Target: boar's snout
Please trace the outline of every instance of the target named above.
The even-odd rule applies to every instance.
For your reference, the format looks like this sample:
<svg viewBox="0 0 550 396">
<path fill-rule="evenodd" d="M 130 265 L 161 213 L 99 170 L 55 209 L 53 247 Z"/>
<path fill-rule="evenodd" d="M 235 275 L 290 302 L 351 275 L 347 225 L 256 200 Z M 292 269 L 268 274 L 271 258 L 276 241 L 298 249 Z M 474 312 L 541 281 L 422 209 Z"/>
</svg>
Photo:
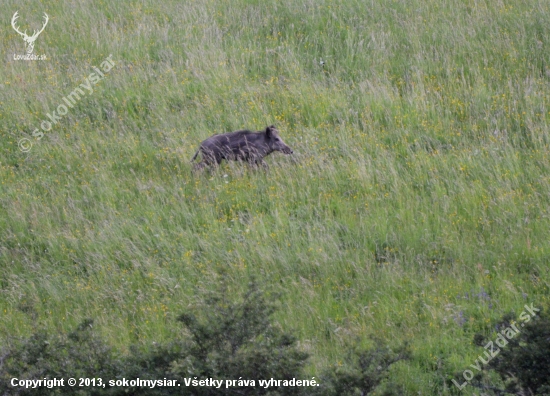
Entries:
<svg viewBox="0 0 550 396">
<path fill-rule="evenodd" d="M 283 140 L 279 140 L 275 146 L 274 149 L 277 151 L 279 151 L 285 154 L 293 154 L 293 150 L 283 142 L 281 141 Z"/>
</svg>

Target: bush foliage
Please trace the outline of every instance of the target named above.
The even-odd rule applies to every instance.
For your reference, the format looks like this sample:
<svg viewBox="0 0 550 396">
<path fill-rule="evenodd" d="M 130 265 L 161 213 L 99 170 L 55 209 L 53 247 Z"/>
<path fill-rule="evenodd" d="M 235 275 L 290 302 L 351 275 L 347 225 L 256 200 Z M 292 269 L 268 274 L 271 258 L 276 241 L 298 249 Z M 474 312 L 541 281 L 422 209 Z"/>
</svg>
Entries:
<svg viewBox="0 0 550 396">
<path fill-rule="evenodd" d="M 316 383 L 323 383 L 317 388 L 271 386 L 259 387 L 258 379 L 307 379 L 303 369 L 309 355 L 298 348 L 296 337 L 281 330 L 272 317 L 277 308 L 275 301 L 252 282 L 240 301 L 230 301 L 228 289 L 225 285 L 219 292 L 213 293 L 202 303 L 178 317 L 182 329 L 171 341 L 145 348 L 134 345 L 129 354 L 123 355 L 111 349 L 95 333 L 92 320 L 85 320 L 73 333 L 52 335 L 40 330 L 32 336 L 14 343 L 3 351 L 0 367 L 0 395 L 42 395 L 46 394 L 127 395 L 180 395 L 211 396 L 232 394 L 239 395 L 284 395 L 317 394 L 321 396 L 367 394 L 377 387 L 384 378 L 391 364 L 406 357 L 403 353 L 395 353 L 388 349 L 358 350 L 350 351 L 346 365 L 329 368 Z M 21 379 L 66 378 L 102 378 L 107 388 L 79 387 L 16 389 L 10 386 L 10 380 L 15 377 Z M 168 379 L 178 381 L 181 386 L 148 388 L 108 387 L 108 380 L 131 379 Z M 255 386 L 211 387 L 213 386 L 183 388 L 186 379 L 234 379 L 255 380 Z"/>
<path fill-rule="evenodd" d="M 541 311 L 528 322 L 522 323 L 520 328 L 516 322 L 516 327 L 520 329 L 514 338 L 508 339 L 506 345 L 500 348 L 494 347 L 498 352 L 489 362 L 482 373 L 471 383 L 488 395 L 503 395 L 508 394 L 521 396 L 526 395 L 546 396 L 550 395 L 550 317 L 547 310 Z M 503 316 L 495 327 L 500 330 L 508 327 L 515 322 L 516 315 L 510 313 Z M 474 340 L 477 345 L 484 346 L 489 340 L 477 333 Z M 495 372 L 498 376 L 503 386 L 494 386 L 495 381 L 490 379 Z"/>
</svg>

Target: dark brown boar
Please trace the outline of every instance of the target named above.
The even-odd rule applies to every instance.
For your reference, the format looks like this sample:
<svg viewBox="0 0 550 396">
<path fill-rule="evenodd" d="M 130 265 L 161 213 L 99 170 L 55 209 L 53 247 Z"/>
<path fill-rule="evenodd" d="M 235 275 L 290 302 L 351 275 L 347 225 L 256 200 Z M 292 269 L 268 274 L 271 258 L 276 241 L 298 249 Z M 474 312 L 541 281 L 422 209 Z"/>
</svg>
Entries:
<svg viewBox="0 0 550 396">
<path fill-rule="evenodd" d="M 229 160 L 246 161 L 251 164 L 267 166 L 263 158 L 275 151 L 280 151 L 286 154 L 293 154 L 292 149 L 286 145 L 280 137 L 277 128 L 272 125 L 262 131 L 254 132 L 247 130 L 242 130 L 229 133 L 214 135 L 203 141 L 191 161 L 195 161 L 200 151 L 202 154 L 202 161 L 194 166 L 196 170 L 211 165 L 219 165 L 223 159 Z"/>
</svg>

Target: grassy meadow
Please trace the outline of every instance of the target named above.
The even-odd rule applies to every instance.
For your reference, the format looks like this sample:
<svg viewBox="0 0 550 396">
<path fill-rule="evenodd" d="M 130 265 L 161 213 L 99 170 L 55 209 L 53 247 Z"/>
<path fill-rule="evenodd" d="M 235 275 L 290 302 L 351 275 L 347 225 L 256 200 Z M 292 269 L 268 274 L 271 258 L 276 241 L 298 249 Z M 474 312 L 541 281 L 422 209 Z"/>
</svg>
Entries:
<svg viewBox="0 0 550 396">
<path fill-rule="evenodd" d="M 413 359 L 393 366 L 388 379 L 407 395 L 456 395 L 449 379 L 468 368 L 482 352 L 472 342 L 474 333 L 493 335 L 495 322 L 509 311 L 522 312 L 524 305 L 549 306 L 550 164 L 550 3 L 540 0 L 390 0 L 386 1 L 316 0 L 52 1 L 2 1 L 0 95 L 0 345 L 13 337 L 29 336 L 37 328 L 68 331 L 88 317 L 111 346 L 123 351 L 132 343 L 146 345 L 167 339 L 178 327 L 175 318 L 228 278 L 237 296 L 253 277 L 281 296 L 276 322 L 299 338 L 301 348 L 311 354 L 308 370 L 313 376 L 326 366 L 342 363 L 344 349 L 357 339 L 369 347 L 373 336 L 392 347 L 409 341 Z M 194 174 L 190 160 L 201 141 L 213 134 L 246 128 L 256 131 L 274 123 L 295 155 L 271 154 L 268 172 L 237 163 L 223 163 L 219 169 Z M 111 53 L 115 66 L 39 140 L 31 134 Z M 14 54 L 25 54 L 24 40 L 9 25 L 16 10 L 20 29 L 39 29 L 45 11 L 51 20 L 36 41 L 34 53 L 48 56 L 42 61 L 14 60 Z M 31 139 L 32 150 L 23 153 L 17 145 L 21 138 Z"/>
</svg>

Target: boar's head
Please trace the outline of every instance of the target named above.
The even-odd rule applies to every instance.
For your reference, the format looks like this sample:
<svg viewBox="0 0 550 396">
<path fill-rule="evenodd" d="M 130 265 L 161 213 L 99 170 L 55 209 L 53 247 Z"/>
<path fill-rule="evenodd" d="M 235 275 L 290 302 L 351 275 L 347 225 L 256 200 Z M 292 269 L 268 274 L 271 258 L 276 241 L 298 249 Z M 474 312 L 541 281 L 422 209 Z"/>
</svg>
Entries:
<svg viewBox="0 0 550 396">
<path fill-rule="evenodd" d="M 288 146 L 284 142 L 280 137 L 278 131 L 275 126 L 271 125 L 266 128 L 265 132 L 267 144 L 271 151 L 280 151 L 286 154 L 292 154 L 293 150 Z"/>
</svg>

